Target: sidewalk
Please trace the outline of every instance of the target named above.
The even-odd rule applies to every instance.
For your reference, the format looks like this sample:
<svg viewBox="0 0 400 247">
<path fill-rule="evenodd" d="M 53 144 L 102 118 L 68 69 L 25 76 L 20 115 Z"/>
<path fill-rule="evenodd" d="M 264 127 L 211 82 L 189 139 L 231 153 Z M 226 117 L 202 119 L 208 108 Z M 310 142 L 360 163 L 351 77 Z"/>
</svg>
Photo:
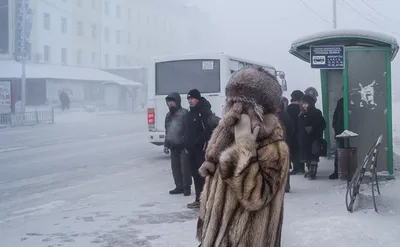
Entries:
<svg viewBox="0 0 400 247">
<path fill-rule="evenodd" d="M 68 192 L 78 196 L 86 190 L 94 192 L 90 197 L 80 200 L 78 204 L 72 204 L 54 196 L 54 201 L 39 208 L 27 209 L 26 213 L 20 212 L 13 220 L 8 222 L 4 234 L 9 237 L 4 242 L 10 246 L 38 246 L 44 242 L 55 245 L 60 243 L 73 242 L 76 247 L 92 246 L 157 247 L 178 247 L 199 246 L 195 237 L 198 211 L 189 210 L 184 206 L 194 197 L 172 196 L 168 194 L 168 189 L 173 187 L 170 170 L 167 157 L 156 154 L 153 161 L 133 160 L 125 164 L 132 167 L 131 171 L 98 178 L 83 185 L 77 184 Z M 292 192 L 286 195 L 282 247 L 334 247 L 341 246 L 364 247 L 397 247 L 400 217 L 400 184 L 395 181 L 381 182 L 381 195 L 377 197 L 380 214 L 374 213 L 369 187 L 365 187 L 357 202 L 354 213 L 347 213 L 345 205 L 346 182 L 337 180 L 331 181 L 327 179 L 332 169 L 332 162 L 322 161 L 320 165 L 317 180 L 309 181 L 300 175 L 291 177 Z M 14 228 L 12 223 L 17 221 L 25 222 L 19 229 Z M 24 236 L 19 233 L 27 233 L 22 242 L 18 240 Z"/>
</svg>

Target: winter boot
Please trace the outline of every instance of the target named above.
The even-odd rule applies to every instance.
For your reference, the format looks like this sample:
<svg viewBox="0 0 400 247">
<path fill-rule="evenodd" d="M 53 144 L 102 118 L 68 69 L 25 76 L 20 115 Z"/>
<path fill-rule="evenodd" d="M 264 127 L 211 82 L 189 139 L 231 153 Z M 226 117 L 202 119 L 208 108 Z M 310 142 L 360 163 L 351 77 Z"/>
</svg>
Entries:
<svg viewBox="0 0 400 247">
<path fill-rule="evenodd" d="M 191 209 L 192 209 L 200 208 L 200 200 L 198 199 L 197 198 L 194 202 L 190 203 L 187 204 L 187 207 Z"/>
<path fill-rule="evenodd" d="M 307 170 L 309 171 L 305 172 L 304 176 L 305 178 L 309 178 L 310 174 L 310 165 L 309 164 L 305 165 L 307 166 Z"/>
<path fill-rule="evenodd" d="M 184 193 L 183 191 L 184 196 L 190 196 L 191 194 L 191 188 L 190 187 L 188 188 L 184 188 Z"/>
<path fill-rule="evenodd" d="M 290 184 L 290 175 L 288 175 L 288 176 L 285 188 L 285 192 L 288 193 L 289 193 L 291 189 Z"/>
<path fill-rule="evenodd" d="M 332 180 L 338 179 L 339 177 L 337 172 L 335 172 L 329 176 L 329 179 Z"/>
<path fill-rule="evenodd" d="M 311 180 L 315 180 L 316 178 L 317 170 L 317 166 L 318 168 L 317 164 L 312 164 L 310 167 L 310 169 L 308 179 Z"/>
<path fill-rule="evenodd" d="M 177 187 L 174 189 L 169 191 L 169 194 L 173 195 L 180 194 L 184 193 L 184 190 L 181 188 L 177 188 Z"/>
</svg>

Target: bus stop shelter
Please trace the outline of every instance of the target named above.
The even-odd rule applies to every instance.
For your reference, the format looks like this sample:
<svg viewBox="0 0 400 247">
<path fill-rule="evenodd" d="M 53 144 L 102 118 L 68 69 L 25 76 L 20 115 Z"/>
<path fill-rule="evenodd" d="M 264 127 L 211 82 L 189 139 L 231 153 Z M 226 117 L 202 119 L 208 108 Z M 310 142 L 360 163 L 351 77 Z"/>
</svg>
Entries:
<svg viewBox="0 0 400 247">
<path fill-rule="evenodd" d="M 311 68 L 320 70 L 322 103 L 324 116 L 327 123 L 325 135 L 329 147 L 335 148 L 335 137 L 332 127 L 332 116 L 338 100 L 343 96 L 344 104 L 344 128 L 360 135 L 352 141 L 352 145 L 358 148 L 358 161 L 362 161 L 369 149 L 381 134 L 383 135 L 383 146 L 378 159 L 378 170 L 383 175 L 393 176 L 393 150 L 391 72 L 391 62 L 396 56 L 399 46 L 395 37 L 381 33 L 359 30 L 333 30 L 331 31 L 321 32 L 303 37 L 293 42 L 289 52 L 300 59 L 311 64 Z"/>
</svg>

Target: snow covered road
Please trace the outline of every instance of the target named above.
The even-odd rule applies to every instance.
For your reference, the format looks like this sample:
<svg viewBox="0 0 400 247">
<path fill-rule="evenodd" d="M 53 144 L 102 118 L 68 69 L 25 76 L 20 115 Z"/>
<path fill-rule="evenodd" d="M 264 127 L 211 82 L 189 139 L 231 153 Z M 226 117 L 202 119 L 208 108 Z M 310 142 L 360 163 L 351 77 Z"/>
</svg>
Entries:
<svg viewBox="0 0 400 247">
<path fill-rule="evenodd" d="M 173 185 L 168 158 L 162 153 L 162 149 L 148 144 L 145 119 L 143 114 L 130 115 L 82 117 L 78 122 L 67 118 L 54 125 L 18 128 L 0 132 L 0 146 L 4 151 L 0 153 L 0 247 L 85 247 L 89 246 L 98 247 L 181 247 L 198 246 L 195 236 L 197 211 L 188 210 L 185 205 L 193 197 L 169 196 L 168 191 Z M 364 193 L 354 214 L 347 213 L 344 204 L 345 186 L 343 182 L 326 180 L 333 165 L 326 161 L 320 167 L 320 179 L 313 181 L 307 181 L 301 176 L 291 176 L 293 192 L 287 195 L 285 203 L 285 216 L 283 240 L 283 247 L 335 247 L 339 246 L 366 247 L 397 247 L 400 240 L 399 234 L 400 208 L 399 184 L 393 181 L 382 184 L 382 196 L 377 197 L 381 214 L 376 214 L 372 209 L 369 186 Z M 19 146 L 25 148 L 12 150 Z"/>
</svg>

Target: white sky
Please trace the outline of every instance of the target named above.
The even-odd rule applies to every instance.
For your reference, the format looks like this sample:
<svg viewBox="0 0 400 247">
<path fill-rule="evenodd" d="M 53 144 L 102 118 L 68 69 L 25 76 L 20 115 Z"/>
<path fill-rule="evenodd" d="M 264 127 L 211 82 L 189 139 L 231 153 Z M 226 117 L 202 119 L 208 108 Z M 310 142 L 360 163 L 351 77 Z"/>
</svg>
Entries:
<svg viewBox="0 0 400 247">
<path fill-rule="evenodd" d="M 209 15 L 216 28 L 214 38 L 217 42 L 215 51 L 220 51 L 257 61 L 269 63 L 286 72 L 288 81 L 289 91 L 296 89 L 303 89 L 309 85 L 319 86 L 319 71 L 310 69 L 310 65 L 296 58 L 288 53 L 292 41 L 303 36 L 320 31 L 333 29 L 332 18 L 332 0 L 303 0 L 316 14 L 306 7 L 301 0 L 240 0 L 186 0 L 197 5 Z M 397 11 L 400 7 L 400 0 L 337 0 L 338 28 L 352 28 L 383 32 L 394 35 L 400 40 L 400 17 Z M 392 68 L 392 82 L 394 90 L 400 92 L 400 86 L 395 85 L 399 77 L 398 70 L 400 66 L 399 57 L 394 62 Z"/>
</svg>

